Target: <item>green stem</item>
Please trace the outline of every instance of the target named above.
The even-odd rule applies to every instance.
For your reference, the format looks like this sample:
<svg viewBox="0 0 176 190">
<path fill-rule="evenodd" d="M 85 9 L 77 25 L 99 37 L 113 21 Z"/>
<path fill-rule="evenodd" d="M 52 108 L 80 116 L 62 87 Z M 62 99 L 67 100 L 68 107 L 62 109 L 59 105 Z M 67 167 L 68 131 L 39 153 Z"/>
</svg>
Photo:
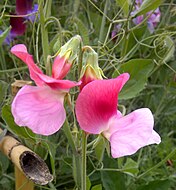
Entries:
<svg viewBox="0 0 176 190">
<path fill-rule="evenodd" d="M 67 138 L 68 142 L 71 147 L 74 154 L 77 154 L 77 151 L 75 143 L 73 139 L 73 137 L 71 133 L 68 121 L 66 120 L 63 127 L 63 130 Z"/>
<path fill-rule="evenodd" d="M 138 176 L 137 175 L 137 179 L 141 178 L 148 174 L 149 173 L 153 170 L 154 170 L 159 167 L 163 165 L 165 162 L 176 154 L 176 149 L 174 149 L 170 154 L 165 157 L 162 161 L 157 164 L 156 165 L 145 172 Z"/>
<path fill-rule="evenodd" d="M 25 70 L 29 68 L 26 66 L 23 67 L 15 68 L 12 69 L 0 70 L 0 73 L 4 73 L 15 72 Z"/>
<path fill-rule="evenodd" d="M 80 181 L 81 177 L 81 166 L 80 168 L 81 164 L 80 155 L 76 147 L 75 142 L 73 138 L 72 133 L 71 133 L 68 121 L 66 120 L 63 127 L 63 130 L 67 138 L 68 142 L 72 149 L 73 155 L 73 174 L 76 184 L 78 188 L 79 189 L 81 185 Z"/>
<path fill-rule="evenodd" d="M 82 146 L 82 173 L 81 184 L 81 188 L 82 186 L 81 190 L 86 190 L 86 175 L 87 177 L 86 172 L 86 157 L 87 143 L 87 134 L 83 131 Z"/>
<path fill-rule="evenodd" d="M 45 26 L 45 19 L 43 7 L 43 0 L 39 0 L 39 9 L 40 19 L 41 29 L 42 45 L 43 51 L 44 63 L 47 71 L 47 57 L 49 54 L 49 49 L 48 34 L 47 30 Z"/>
<path fill-rule="evenodd" d="M 100 32 L 99 37 L 100 44 L 103 40 L 104 34 L 104 29 L 106 22 L 106 16 L 104 16 L 108 14 L 107 13 L 109 5 L 109 0 L 106 0 L 105 7 L 104 6 L 104 10 L 103 14 L 104 12 L 101 24 Z"/>
</svg>

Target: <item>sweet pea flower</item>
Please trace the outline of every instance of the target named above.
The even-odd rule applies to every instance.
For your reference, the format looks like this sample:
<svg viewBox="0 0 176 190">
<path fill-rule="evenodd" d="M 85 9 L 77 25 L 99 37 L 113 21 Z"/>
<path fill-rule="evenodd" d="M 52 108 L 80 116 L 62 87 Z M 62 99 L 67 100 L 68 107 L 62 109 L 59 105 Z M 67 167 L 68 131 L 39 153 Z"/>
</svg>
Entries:
<svg viewBox="0 0 176 190">
<path fill-rule="evenodd" d="M 75 110 L 76 110 L 76 116 L 81 129 L 88 133 L 93 134 L 101 134 L 110 142 L 111 150 L 112 157 L 116 158 L 133 154 L 140 148 L 154 143 L 159 144 L 161 140 L 159 135 L 153 130 L 154 124 L 154 120 L 153 116 L 151 112 L 148 108 L 144 108 L 138 109 L 127 115 L 123 116 L 117 109 L 117 100 L 118 94 L 122 88 L 129 78 L 129 73 L 124 73 L 114 79 L 102 80 L 95 80 L 87 84 L 82 90 L 77 98 Z"/>
<path fill-rule="evenodd" d="M 121 28 L 122 25 L 120 24 L 116 24 L 114 27 L 114 28 L 111 33 L 111 38 L 114 40 L 116 40 L 117 37 L 116 36 L 119 32 Z"/>
<path fill-rule="evenodd" d="M 67 74 L 69 70 L 64 68 L 68 68 L 69 60 L 68 54 L 66 51 L 66 56 L 61 56 L 60 54 L 55 58 L 52 69 L 52 76 L 45 75 L 42 71 L 34 62 L 32 55 L 29 54 L 25 45 L 19 44 L 12 47 L 11 52 L 12 53 L 19 58 L 25 63 L 26 63 L 29 69 L 31 79 L 34 80 L 37 86 L 26 85 L 19 90 L 12 103 L 12 113 L 14 117 L 16 124 L 20 126 L 26 126 L 31 129 L 34 133 L 44 135 L 50 135 L 56 132 L 60 129 L 64 122 L 66 117 L 64 106 L 64 96 L 68 93 L 70 88 L 80 85 L 80 82 L 77 83 L 69 80 L 63 80 L 63 78 Z M 76 36 L 71 40 L 79 45 L 81 39 Z"/>
<path fill-rule="evenodd" d="M 157 8 L 157 9 L 153 11 L 150 11 L 145 15 L 150 17 L 147 19 L 147 23 L 148 29 L 150 32 L 151 33 L 155 32 L 154 31 L 154 29 L 160 21 L 161 13 L 159 8 Z M 135 8 L 133 12 L 131 12 L 131 15 L 135 15 L 135 13 L 139 10 L 141 5 L 142 5 L 143 1 L 144 0 L 136 0 L 135 3 Z M 144 19 L 144 15 L 139 15 L 141 16 L 138 16 L 132 20 L 135 25 L 136 25 L 140 24 L 143 20 Z"/>
<path fill-rule="evenodd" d="M 156 28 L 157 25 L 160 21 L 161 13 L 159 8 L 158 8 L 152 13 L 151 11 L 147 13 L 147 15 L 151 15 L 148 19 L 147 24 L 148 22 L 148 28 L 151 34 L 152 33 L 153 33 L 155 28 Z"/>
</svg>

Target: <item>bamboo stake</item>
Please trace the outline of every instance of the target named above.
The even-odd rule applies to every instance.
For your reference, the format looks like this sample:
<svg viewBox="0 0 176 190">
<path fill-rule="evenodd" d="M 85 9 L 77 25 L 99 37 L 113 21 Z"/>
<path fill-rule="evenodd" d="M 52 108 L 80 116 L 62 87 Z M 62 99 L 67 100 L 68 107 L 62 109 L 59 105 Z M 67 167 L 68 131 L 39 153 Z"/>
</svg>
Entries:
<svg viewBox="0 0 176 190">
<path fill-rule="evenodd" d="M 17 184 L 21 184 L 21 180 L 22 181 L 25 183 L 29 183 L 26 181 L 30 179 L 30 180 L 37 184 L 44 185 L 45 185 L 53 180 L 53 176 L 51 175 L 47 166 L 45 162 L 35 153 L 28 148 L 23 145 L 17 140 L 13 137 L 8 135 L 4 136 L 0 142 L 0 150 L 10 159 L 11 159 L 17 169 L 15 174 L 18 176 L 23 176 L 24 174 L 27 178 L 22 180 L 20 179 L 22 178 L 16 178 L 19 179 L 19 183 L 17 179 Z M 0 128 L 0 133 L 1 135 L 2 131 Z M 18 172 L 22 172 L 22 174 L 18 174 Z M 24 188 L 24 190 L 29 190 L 26 188 Z"/>
<path fill-rule="evenodd" d="M 34 183 L 28 179 L 26 177 L 23 173 L 24 172 L 22 172 L 18 169 L 19 168 L 15 166 L 15 179 L 16 177 L 15 183 L 16 181 L 15 186 L 16 190 L 34 190 Z"/>
</svg>

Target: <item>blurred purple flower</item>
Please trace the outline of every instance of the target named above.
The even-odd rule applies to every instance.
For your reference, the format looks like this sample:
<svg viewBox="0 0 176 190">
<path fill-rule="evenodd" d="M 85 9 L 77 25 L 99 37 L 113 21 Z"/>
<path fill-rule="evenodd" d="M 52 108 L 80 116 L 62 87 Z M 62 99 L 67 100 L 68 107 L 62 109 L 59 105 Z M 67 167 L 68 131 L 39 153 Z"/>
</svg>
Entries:
<svg viewBox="0 0 176 190">
<path fill-rule="evenodd" d="M 26 24 L 24 22 L 24 18 L 20 17 L 10 17 L 10 21 L 11 29 L 9 33 L 5 39 L 4 42 L 4 44 L 10 45 L 11 41 L 13 41 L 15 37 L 23 35 L 26 29 Z M 0 34 L 3 33 L 2 29 L 1 31 L 0 29 Z M 12 15 L 15 16 L 15 14 Z"/>
<path fill-rule="evenodd" d="M 156 27 L 158 22 L 160 22 L 161 13 L 158 7 L 152 14 L 152 12 L 148 12 L 147 15 L 151 15 L 148 19 L 148 20 L 147 24 L 148 22 L 148 28 L 150 32 L 151 33 L 155 32 L 154 31 L 155 26 Z"/>
<path fill-rule="evenodd" d="M 152 11 L 149 12 L 145 15 L 150 17 L 147 20 L 148 30 L 149 28 L 150 33 L 153 33 L 154 32 L 154 28 L 156 27 L 158 22 L 160 22 L 161 13 L 159 9 L 158 7 L 154 12 Z M 135 8 L 133 12 L 131 12 L 131 15 L 133 15 L 138 11 L 140 7 L 143 2 L 143 0 L 136 0 L 135 3 Z M 140 24 L 143 20 L 144 19 L 144 15 L 139 15 L 141 16 L 138 16 L 132 20 L 135 25 L 136 25 Z"/>
<path fill-rule="evenodd" d="M 111 33 L 111 39 L 116 40 L 117 36 L 116 36 L 120 30 L 121 28 L 121 24 L 116 24 L 114 27 L 114 28 Z"/>
<path fill-rule="evenodd" d="M 36 17 L 35 14 L 38 10 L 38 4 L 34 4 L 34 6 L 32 9 L 33 0 L 16 0 L 16 13 L 19 15 L 23 15 L 32 14 L 28 16 L 25 16 L 23 17 L 27 20 L 31 20 L 29 21 L 34 22 Z"/>
<path fill-rule="evenodd" d="M 38 10 L 38 4 L 34 4 L 34 8 L 32 8 L 33 0 L 16 0 L 16 13 L 12 15 L 12 17 L 10 17 L 10 24 L 12 28 L 11 28 L 10 32 L 4 41 L 5 44 L 10 45 L 11 41 L 13 41 L 15 37 L 23 35 L 26 29 L 26 25 L 25 20 L 30 20 L 28 21 L 34 22 L 36 18 L 36 16 L 35 14 Z M 0 31 L 0 35 L 2 33 L 1 29 Z M 28 14 L 32 14 L 28 16 L 27 16 Z M 18 17 L 14 17 L 15 16 L 20 16 Z"/>
</svg>

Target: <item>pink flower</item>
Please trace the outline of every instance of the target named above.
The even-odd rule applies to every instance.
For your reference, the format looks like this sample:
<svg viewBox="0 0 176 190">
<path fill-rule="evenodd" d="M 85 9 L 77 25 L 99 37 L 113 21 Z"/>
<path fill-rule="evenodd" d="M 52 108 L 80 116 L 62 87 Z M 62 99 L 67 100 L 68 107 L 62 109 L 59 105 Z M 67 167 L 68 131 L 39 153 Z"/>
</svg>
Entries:
<svg viewBox="0 0 176 190">
<path fill-rule="evenodd" d="M 83 88 L 77 99 L 76 104 L 76 113 L 77 119 L 82 130 L 88 133 L 95 134 L 101 134 L 105 137 L 110 141 L 111 151 L 112 157 L 116 158 L 128 155 L 134 154 L 140 148 L 153 143 L 160 144 L 160 137 L 153 129 L 154 125 L 154 121 L 153 116 L 151 112 L 148 108 L 142 108 L 134 111 L 128 115 L 124 116 L 117 110 L 117 100 L 118 94 L 122 88 L 129 78 L 129 73 L 124 73 L 116 78 L 107 80 L 96 80 L 89 83 Z"/>
<path fill-rule="evenodd" d="M 61 80 L 69 72 L 68 65 L 68 60 L 63 55 L 61 58 L 59 54 L 55 59 L 52 70 L 52 76 L 48 76 L 43 73 L 38 66 L 34 63 L 33 58 L 27 51 L 26 47 L 22 44 L 19 44 L 12 47 L 11 52 L 27 64 L 30 72 L 30 76 L 32 80 L 34 80 L 37 86 L 30 86 L 26 85 L 22 88 L 19 91 L 15 97 L 12 104 L 12 113 L 14 117 L 16 123 L 20 126 L 26 126 L 30 128 L 34 133 L 45 135 L 50 135 L 58 131 L 64 123 L 66 116 L 65 110 L 63 105 L 64 101 L 64 96 L 68 93 L 70 88 L 74 87 L 79 85 L 80 83 L 73 82 L 69 80 Z"/>
</svg>

